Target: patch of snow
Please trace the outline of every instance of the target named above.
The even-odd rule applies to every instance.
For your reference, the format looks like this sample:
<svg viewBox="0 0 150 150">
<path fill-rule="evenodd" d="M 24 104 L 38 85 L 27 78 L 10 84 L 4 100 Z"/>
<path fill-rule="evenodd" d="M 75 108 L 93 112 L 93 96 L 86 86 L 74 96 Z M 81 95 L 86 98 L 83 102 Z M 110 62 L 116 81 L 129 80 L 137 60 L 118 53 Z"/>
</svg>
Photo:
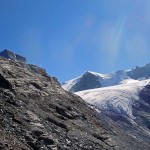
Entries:
<svg viewBox="0 0 150 150">
<path fill-rule="evenodd" d="M 67 90 L 68 92 L 78 81 L 79 83 L 79 81 L 81 77 L 81 76 L 78 77 L 73 79 L 65 82 L 65 83 L 62 84 L 63 89 Z"/>
<path fill-rule="evenodd" d="M 95 72 L 90 71 L 86 71 L 96 76 L 103 78 L 109 78 L 109 74 L 103 74 Z"/>
<path fill-rule="evenodd" d="M 131 79 L 128 79 L 121 81 L 120 85 L 118 85 L 106 87 L 95 89 L 78 92 L 74 93 L 82 97 L 87 103 L 96 107 L 96 109 L 99 109 L 99 111 L 104 110 L 112 111 L 123 114 L 133 119 L 134 119 L 134 117 L 132 113 L 132 106 L 134 101 L 139 99 L 138 95 L 140 90 L 146 85 L 150 82 L 150 79 L 141 81 Z"/>
</svg>

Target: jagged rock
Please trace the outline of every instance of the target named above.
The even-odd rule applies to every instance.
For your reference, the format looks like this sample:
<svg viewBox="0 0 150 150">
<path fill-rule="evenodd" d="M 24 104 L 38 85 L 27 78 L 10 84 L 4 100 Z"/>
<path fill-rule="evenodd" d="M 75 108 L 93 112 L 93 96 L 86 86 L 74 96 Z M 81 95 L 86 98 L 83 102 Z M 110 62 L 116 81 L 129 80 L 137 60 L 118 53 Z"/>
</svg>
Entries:
<svg viewBox="0 0 150 150">
<path fill-rule="evenodd" d="M 149 78 L 150 76 L 150 63 L 148 64 L 144 65 L 146 66 L 139 67 L 137 66 L 127 73 L 132 79 L 146 78 Z"/>
<path fill-rule="evenodd" d="M 4 143 L 0 143 L 0 150 L 4 150 L 5 148 L 6 147 L 2 144 Z"/>
</svg>

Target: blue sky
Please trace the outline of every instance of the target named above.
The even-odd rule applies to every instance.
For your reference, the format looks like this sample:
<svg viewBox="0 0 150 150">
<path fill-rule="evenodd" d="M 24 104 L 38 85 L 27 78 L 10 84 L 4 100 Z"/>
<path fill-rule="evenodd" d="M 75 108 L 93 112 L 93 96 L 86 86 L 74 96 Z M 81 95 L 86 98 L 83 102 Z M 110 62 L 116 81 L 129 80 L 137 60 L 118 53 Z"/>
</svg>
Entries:
<svg viewBox="0 0 150 150">
<path fill-rule="evenodd" d="M 6 48 L 11 50 L 26 57 L 29 63 L 35 64 L 44 68 L 51 76 L 55 76 L 62 82 L 75 77 L 83 73 L 88 70 L 104 73 L 112 72 L 116 70 L 132 68 L 137 65 L 141 66 L 149 62 L 150 54 L 150 0 L 0 0 L 0 49 L 2 50 Z"/>
</svg>

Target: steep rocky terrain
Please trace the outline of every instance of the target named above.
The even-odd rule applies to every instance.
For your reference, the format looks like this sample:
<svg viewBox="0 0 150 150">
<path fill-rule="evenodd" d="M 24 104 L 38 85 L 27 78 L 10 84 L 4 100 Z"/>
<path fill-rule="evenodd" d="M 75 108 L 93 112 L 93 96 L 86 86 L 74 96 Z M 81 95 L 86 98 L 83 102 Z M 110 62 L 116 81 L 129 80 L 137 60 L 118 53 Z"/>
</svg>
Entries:
<svg viewBox="0 0 150 150">
<path fill-rule="evenodd" d="M 5 59 L 0 57 L 0 149 L 3 150 L 97 150 L 106 150 L 117 149 L 117 143 L 113 140 L 112 140 L 114 136 L 112 131 L 110 131 L 102 127 L 102 122 L 97 120 L 95 111 L 89 108 L 81 98 L 75 95 L 63 90 L 60 85 L 55 78 L 48 76 L 45 70 L 33 65 L 28 65 L 23 63 Z"/>
</svg>

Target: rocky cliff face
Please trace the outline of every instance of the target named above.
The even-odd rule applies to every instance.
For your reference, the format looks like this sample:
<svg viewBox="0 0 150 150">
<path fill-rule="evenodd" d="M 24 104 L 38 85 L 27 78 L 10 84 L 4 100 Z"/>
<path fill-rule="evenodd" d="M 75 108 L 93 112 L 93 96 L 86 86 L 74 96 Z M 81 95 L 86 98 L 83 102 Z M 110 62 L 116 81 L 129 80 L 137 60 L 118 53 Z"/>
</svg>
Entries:
<svg viewBox="0 0 150 150">
<path fill-rule="evenodd" d="M 102 149 L 106 150 L 117 149 L 116 144 L 112 139 L 113 134 L 109 131 L 101 126 L 101 121 L 98 121 L 95 116 L 95 111 L 89 108 L 80 97 L 63 90 L 60 85 L 55 78 L 48 76 L 45 70 L 33 65 L 29 65 L 2 58 L 0 58 L 0 149 L 5 150 L 64 150 L 98 150 Z"/>
<path fill-rule="evenodd" d="M 74 85 L 70 90 L 71 92 L 75 92 L 85 90 L 97 88 L 100 88 L 101 86 L 101 84 L 99 80 L 99 77 L 94 75 L 95 74 L 89 73 L 91 72 L 87 72 L 84 74 L 83 75 L 80 80 L 80 82 L 76 82 L 78 83 Z"/>
</svg>

